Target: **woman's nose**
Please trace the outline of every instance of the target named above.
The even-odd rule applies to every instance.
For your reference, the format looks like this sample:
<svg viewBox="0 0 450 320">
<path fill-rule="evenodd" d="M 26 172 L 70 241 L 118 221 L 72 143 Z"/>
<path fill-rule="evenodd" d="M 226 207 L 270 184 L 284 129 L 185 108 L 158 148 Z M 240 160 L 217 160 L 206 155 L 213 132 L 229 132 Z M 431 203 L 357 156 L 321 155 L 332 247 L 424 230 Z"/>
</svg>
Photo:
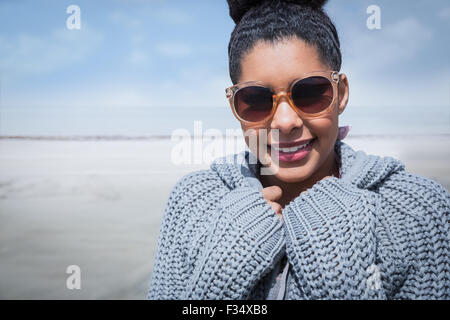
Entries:
<svg viewBox="0 0 450 320">
<path fill-rule="evenodd" d="M 291 133 L 295 128 L 299 128 L 303 125 L 303 121 L 291 106 L 289 102 L 286 97 L 281 97 L 278 101 L 278 105 L 275 113 L 272 119 L 271 124 L 271 129 L 276 129 L 280 130 L 283 134 L 287 135 Z"/>
</svg>

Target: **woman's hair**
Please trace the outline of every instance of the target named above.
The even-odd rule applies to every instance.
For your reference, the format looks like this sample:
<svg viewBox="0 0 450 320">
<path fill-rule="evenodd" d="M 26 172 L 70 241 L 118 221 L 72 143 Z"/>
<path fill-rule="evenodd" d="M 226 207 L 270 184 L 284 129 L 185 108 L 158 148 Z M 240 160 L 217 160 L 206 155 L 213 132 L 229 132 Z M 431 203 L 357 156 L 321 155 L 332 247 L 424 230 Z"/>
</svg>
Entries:
<svg viewBox="0 0 450 320">
<path fill-rule="evenodd" d="M 231 36 L 228 48 L 230 77 L 233 84 L 237 84 L 241 71 L 241 58 L 252 49 L 257 42 L 262 41 L 274 43 L 297 36 L 308 44 L 315 46 L 323 63 L 334 70 L 340 71 L 341 61 L 340 43 L 335 26 L 322 8 L 328 0 L 227 0 L 231 17 L 236 24 Z"/>
</svg>

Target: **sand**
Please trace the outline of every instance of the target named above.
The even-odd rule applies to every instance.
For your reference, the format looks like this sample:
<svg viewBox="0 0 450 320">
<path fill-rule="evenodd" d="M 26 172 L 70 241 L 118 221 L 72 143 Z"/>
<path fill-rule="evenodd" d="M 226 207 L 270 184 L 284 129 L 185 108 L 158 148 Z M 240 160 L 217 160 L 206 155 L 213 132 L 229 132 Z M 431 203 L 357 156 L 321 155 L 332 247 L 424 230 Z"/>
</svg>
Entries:
<svg viewBox="0 0 450 320">
<path fill-rule="evenodd" d="M 0 299 L 144 299 L 148 287 L 161 219 L 169 192 L 176 181 L 186 173 L 208 167 L 207 163 L 184 165 L 175 165 L 171 160 L 171 151 L 175 143 L 168 140 L 60 141 L 0 139 Z M 353 147 L 366 153 L 396 157 L 404 162 L 408 171 L 437 180 L 450 191 L 450 170 L 447 162 L 450 157 L 450 135 L 418 137 L 348 137 L 344 140 Z M 66 268 L 70 265 L 78 265 L 81 270 L 81 290 L 69 290 L 66 286 Z"/>
</svg>

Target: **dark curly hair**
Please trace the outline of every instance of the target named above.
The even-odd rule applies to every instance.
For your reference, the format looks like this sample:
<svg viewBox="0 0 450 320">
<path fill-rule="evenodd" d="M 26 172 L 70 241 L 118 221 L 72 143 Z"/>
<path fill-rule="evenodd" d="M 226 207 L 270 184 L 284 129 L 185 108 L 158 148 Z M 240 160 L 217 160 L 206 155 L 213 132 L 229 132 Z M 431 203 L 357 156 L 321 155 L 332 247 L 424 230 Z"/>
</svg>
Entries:
<svg viewBox="0 0 450 320">
<path fill-rule="evenodd" d="M 333 70 L 340 71 L 341 65 L 341 59 L 340 44 L 336 28 L 328 16 L 323 10 L 323 6 L 328 0 L 227 0 L 231 17 L 236 24 L 231 36 L 228 48 L 230 77 L 233 84 L 237 84 L 241 71 L 240 63 L 243 56 L 251 50 L 257 42 L 262 41 L 269 42 L 274 44 L 279 41 L 291 38 L 295 36 L 309 44 L 315 46 L 323 62 Z"/>
</svg>

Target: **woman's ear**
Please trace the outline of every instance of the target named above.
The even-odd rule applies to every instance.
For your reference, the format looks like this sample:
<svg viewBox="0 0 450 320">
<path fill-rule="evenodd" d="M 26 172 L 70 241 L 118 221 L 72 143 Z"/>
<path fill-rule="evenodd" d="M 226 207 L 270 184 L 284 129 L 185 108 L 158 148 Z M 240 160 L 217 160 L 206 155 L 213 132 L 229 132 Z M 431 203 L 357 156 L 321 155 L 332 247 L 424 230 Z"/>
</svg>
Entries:
<svg viewBox="0 0 450 320">
<path fill-rule="evenodd" d="M 348 80 L 345 74 L 340 74 L 340 76 L 338 86 L 338 113 L 339 115 L 343 113 L 345 109 L 348 102 L 349 96 L 349 87 Z"/>
</svg>

